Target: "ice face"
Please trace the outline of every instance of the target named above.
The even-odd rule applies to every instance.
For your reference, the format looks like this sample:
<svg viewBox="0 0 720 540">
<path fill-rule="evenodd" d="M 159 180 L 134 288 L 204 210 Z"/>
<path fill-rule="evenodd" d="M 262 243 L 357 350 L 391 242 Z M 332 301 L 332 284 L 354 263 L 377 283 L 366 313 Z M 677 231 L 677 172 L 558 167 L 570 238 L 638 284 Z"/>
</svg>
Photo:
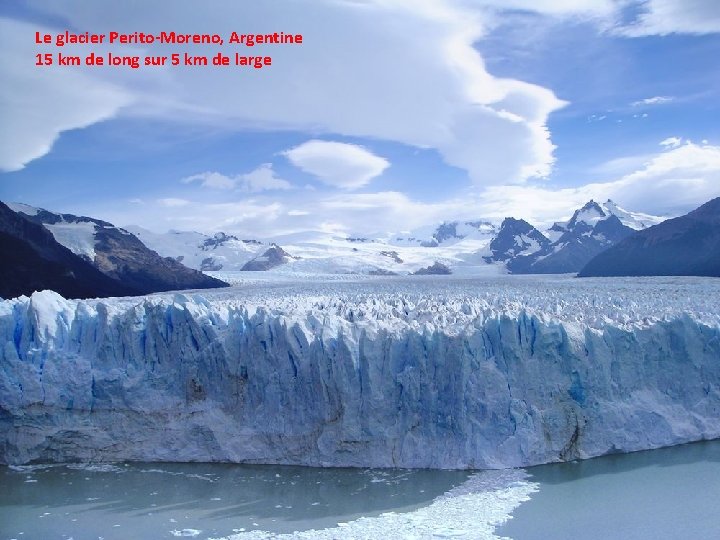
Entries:
<svg viewBox="0 0 720 540">
<path fill-rule="evenodd" d="M 585 280 L 550 278 L 443 279 L 418 277 L 355 282 L 273 283 L 207 292 L 89 301 L 66 301 L 51 291 L 0 302 L 0 331 L 4 344 L 0 365 L 0 462 L 19 464 L 35 460 L 224 461 L 384 467 L 498 468 L 588 457 L 720 437 L 720 281 L 702 278 Z"/>
</svg>

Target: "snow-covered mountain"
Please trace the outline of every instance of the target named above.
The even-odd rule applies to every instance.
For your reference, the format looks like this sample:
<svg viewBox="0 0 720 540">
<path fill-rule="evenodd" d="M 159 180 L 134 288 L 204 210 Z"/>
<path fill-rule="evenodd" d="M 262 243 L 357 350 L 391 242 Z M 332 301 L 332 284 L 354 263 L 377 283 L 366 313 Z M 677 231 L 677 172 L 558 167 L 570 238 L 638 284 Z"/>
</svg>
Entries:
<svg viewBox="0 0 720 540">
<path fill-rule="evenodd" d="M 166 257 L 170 257 L 175 259 L 188 267 L 203 271 L 223 270 L 238 271 L 248 262 L 259 255 L 270 246 L 255 239 L 246 239 L 221 232 L 211 235 L 190 231 L 170 231 L 166 233 L 156 233 L 137 226 L 128 226 L 124 228 L 132 233 L 151 249 Z"/>
<path fill-rule="evenodd" d="M 442 223 L 403 235 L 379 235 L 375 237 L 363 237 L 310 231 L 261 240 L 242 239 L 223 233 L 212 236 L 194 232 L 171 232 L 159 234 L 134 226 L 126 227 L 152 248 L 165 256 L 174 258 L 193 268 L 205 271 L 217 270 L 230 271 L 267 270 L 286 273 L 353 274 L 409 274 L 438 262 L 453 267 L 479 266 L 487 273 L 505 272 L 501 265 L 487 264 L 481 257 L 490 253 L 487 249 L 497 229 L 487 221 L 475 225 Z M 251 263 L 273 255 L 275 248 L 283 251 L 271 266 Z M 224 239 L 218 245 L 214 244 L 216 238 Z"/>
<path fill-rule="evenodd" d="M 346 274 L 397 275 L 423 273 L 435 268 L 447 268 L 452 273 L 468 274 L 529 273 L 576 273 L 593 257 L 629 235 L 632 231 L 660 222 L 661 218 L 626 211 L 609 200 L 602 204 L 591 201 L 573 213 L 569 220 L 558 222 L 544 232 L 523 220 L 508 217 L 500 223 L 485 219 L 470 221 L 446 221 L 402 233 L 387 233 L 365 237 L 309 231 L 273 238 L 258 239 L 220 232 L 210 235 L 197 232 L 172 231 L 159 234 L 133 225 L 122 229 L 103 221 L 87 217 L 58 214 L 21 204 L 12 205 L 15 211 L 47 228 L 57 241 L 107 274 L 116 277 L 119 268 L 127 268 L 141 260 L 144 266 L 173 267 L 175 273 L 185 266 L 202 272 L 268 271 L 290 274 Z M 162 256 L 154 259 L 150 254 L 154 251 Z"/>
<path fill-rule="evenodd" d="M 295 257 L 292 256 L 279 246 L 273 244 L 262 253 L 246 263 L 241 269 L 243 271 L 267 271 L 292 261 Z"/>
<path fill-rule="evenodd" d="M 544 233 L 524 220 L 507 218 L 501 223 L 486 219 L 467 221 L 447 221 L 400 233 L 388 233 L 365 237 L 309 231 L 273 238 L 258 239 L 220 232 L 211 235 L 190 231 L 173 231 L 159 234 L 133 225 L 122 229 L 100 220 L 86 217 L 58 214 L 21 204 L 13 205 L 13 209 L 28 218 L 44 225 L 62 245 L 94 264 L 103 272 L 111 274 L 119 268 L 118 253 L 133 252 L 130 260 L 142 259 L 143 244 L 163 257 L 173 259 L 177 269 L 183 265 L 202 272 L 266 271 L 292 274 L 348 274 L 397 275 L 423 273 L 435 268 L 446 268 L 452 273 L 470 274 L 527 273 L 576 273 L 594 256 L 626 237 L 633 231 L 660 222 L 662 218 L 627 211 L 610 200 L 600 204 L 592 200 L 573 213 L 569 220 L 557 222 Z M 108 248 L 115 251 L 112 257 L 107 256 Z"/>
<path fill-rule="evenodd" d="M 486 220 L 460 222 L 458 221 L 443 222 L 438 225 L 420 228 L 409 232 L 393 235 L 387 240 L 391 245 L 406 246 L 435 247 L 454 244 L 464 240 L 489 238 L 497 233 L 496 225 Z"/>
<path fill-rule="evenodd" d="M 400 233 L 388 233 L 369 236 L 341 235 L 315 231 L 307 231 L 263 240 L 242 238 L 221 232 L 211 236 L 195 232 L 171 232 L 158 234 L 133 226 L 125 227 L 150 247 L 165 256 L 174 258 L 193 268 L 204 271 L 268 271 L 292 274 L 350 274 L 395 275 L 422 273 L 439 265 L 453 273 L 493 274 L 504 273 L 560 273 L 577 272 L 595 255 L 618 241 L 634 230 L 662 221 L 662 218 L 626 211 L 609 200 L 601 204 L 591 201 L 573 213 L 571 219 L 556 223 L 544 233 L 524 220 L 508 218 L 501 223 L 486 219 L 470 221 L 447 221 Z M 277 250 L 283 250 L 279 256 L 275 256 Z"/>
<path fill-rule="evenodd" d="M 0 303 L 0 406 L 0 463 L 63 461 L 217 461 L 371 467 L 503 468 L 633 451 L 720 437 L 720 324 L 718 280 L 637 279 L 587 280 L 536 277 L 522 280 L 502 277 L 468 280 L 448 275 L 345 282 L 289 282 L 281 288 L 262 286 L 100 301 L 68 301 L 49 291 Z"/>
<path fill-rule="evenodd" d="M 23 219 L 42 226 L 52 234 L 54 240 L 113 280 L 122 285 L 127 294 L 144 294 L 161 291 L 183 289 L 221 287 L 228 284 L 182 265 L 176 260 L 162 257 L 150 249 L 133 234 L 110 223 L 90 217 L 56 213 L 22 204 L 11 203 L 7 206 Z"/>
<path fill-rule="evenodd" d="M 593 258 L 581 271 L 579 275 L 583 277 L 600 276 L 676 275 L 709 276 L 720 277 L 720 198 L 715 198 L 688 214 L 636 232 L 614 246 Z"/>
<path fill-rule="evenodd" d="M 591 228 L 601 221 L 607 220 L 610 216 L 616 216 L 622 225 L 634 230 L 641 230 L 662 222 L 666 218 L 641 213 L 628 211 L 620 207 L 613 201 L 609 199 L 603 203 L 598 203 L 592 199 L 581 208 L 575 211 L 571 219 L 564 222 L 557 222 L 545 232 L 545 236 L 555 243 L 566 231 L 585 225 Z"/>
<path fill-rule="evenodd" d="M 550 242 L 541 232 L 524 220 L 518 220 L 514 218 L 506 218 L 503 222 L 499 231 L 490 244 L 490 250 L 492 255 L 487 257 L 487 261 L 494 261 L 507 262 L 521 256 L 531 256 L 539 252 L 544 252 L 550 246 Z"/>
<path fill-rule="evenodd" d="M 0 201 L 0 293 L 0 297 L 11 298 L 50 288 L 68 298 L 90 298 L 104 296 L 121 296 L 137 293 L 133 289 L 101 272 L 84 258 L 78 256 L 57 241 L 50 231 L 42 225 L 26 219 Z"/>
<path fill-rule="evenodd" d="M 46 210 L 19 203 L 8 203 L 8 207 L 29 220 L 42 225 L 51 232 L 56 241 L 92 264 L 96 256 L 96 237 L 98 230 L 115 228 L 111 223 L 88 217 L 54 213 Z M 119 231 L 125 232 L 120 228 Z"/>
<path fill-rule="evenodd" d="M 663 219 L 648 215 L 629 212 L 619 207 L 611 199 L 601 204 L 591 200 L 582 207 L 574 212 L 569 221 L 553 223 L 544 236 L 548 240 L 537 249 L 521 251 L 507 261 L 507 267 L 511 273 L 569 273 L 578 272 L 595 256 L 624 239 L 635 231 L 662 221 Z M 533 229 L 532 233 L 536 239 L 540 231 Z M 522 244 L 521 234 L 517 234 L 517 242 Z"/>
</svg>

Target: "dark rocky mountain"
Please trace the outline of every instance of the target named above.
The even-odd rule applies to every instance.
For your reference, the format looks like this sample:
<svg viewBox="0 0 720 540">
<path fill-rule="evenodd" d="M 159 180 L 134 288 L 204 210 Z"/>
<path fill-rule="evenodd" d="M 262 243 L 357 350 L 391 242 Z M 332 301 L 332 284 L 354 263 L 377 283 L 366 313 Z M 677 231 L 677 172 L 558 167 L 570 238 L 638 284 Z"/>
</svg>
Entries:
<svg viewBox="0 0 720 540">
<path fill-rule="evenodd" d="M 232 240 L 239 240 L 236 236 L 232 235 L 228 235 L 222 232 L 219 232 L 204 241 L 201 246 L 201 249 L 205 251 L 218 248 L 218 247 L 223 245 Z"/>
<path fill-rule="evenodd" d="M 649 276 L 666 275 L 689 276 L 711 276 L 720 277 L 720 196 L 708 202 L 684 216 L 668 220 L 646 229 L 634 233 L 612 247 L 594 257 L 579 273 L 579 277 L 606 276 Z"/>
<path fill-rule="evenodd" d="M 623 223 L 618 216 L 608 211 L 608 203 L 602 207 L 592 200 L 576 211 L 567 223 L 556 223 L 550 230 L 559 235 L 556 241 L 543 243 L 541 248 L 530 253 L 521 251 L 507 260 L 507 267 L 513 273 L 534 273 L 541 274 L 578 272 L 595 256 L 632 234 L 634 230 Z M 514 233 L 516 228 L 525 229 L 512 221 L 503 243 L 510 245 L 514 236 L 516 244 L 520 235 Z"/>
<path fill-rule="evenodd" d="M 419 269 L 412 274 L 414 275 L 448 275 L 452 274 L 451 269 L 446 265 L 436 261 L 433 265 L 423 268 Z"/>
<path fill-rule="evenodd" d="M 396 276 L 399 275 L 395 272 L 389 270 L 383 269 L 373 269 L 368 272 L 369 275 L 380 276 Z"/>
<path fill-rule="evenodd" d="M 175 259 L 162 257 L 148 248 L 135 236 L 121 229 L 113 227 L 97 229 L 95 249 L 96 253 L 95 264 L 103 273 L 131 286 L 143 294 L 172 290 L 227 287 L 227 283 L 206 275 L 199 271 L 188 268 Z"/>
<path fill-rule="evenodd" d="M 50 235 L 73 252 L 79 258 L 84 259 L 106 276 L 121 284 L 128 294 L 145 294 L 172 290 L 226 287 L 226 283 L 186 267 L 174 258 L 164 258 L 148 248 L 134 235 L 107 222 L 88 217 L 69 214 L 59 214 L 22 205 L 13 205 L 18 216 L 45 228 Z M 80 240 L 84 235 L 84 242 Z"/>
<path fill-rule="evenodd" d="M 393 250 L 387 250 L 383 251 L 380 251 L 380 255 L 387 257 L 394 261 L 395 263 L 399 264 L 403 264 L 403 260 L 399 255 L 397 251 Z"/>
<path fill-rule="evenodd" d="M 550 245 L 550 241 L 537 229 L 524 220 L 511 218 L 506 218 L 501 225 L 499 233 L 492 241 L 489 246 L 492 254 L 488 262 L 497 261 L 505 262 L 515 258 L 522 254 L 530 254 L 540 251 L 545 252 Z"/>
<path fill-rule="evenodd" d="M 205 257 L 201 262 L 200 270 L 204 272 L 207 271 L 218 271 L 222 270 L 223 266 L 222 264 L 217 262 L 214 257 Z"/>
<path fill-rule="evenodd" d="M 273 243 L 271 247 L 266 250 L 260 255 L 249 261 L 241 267 L 241 271 L 266 271 L 286 263 L 296 258 L 292 256 L 279 246 Z"/>
<path fill-rule="evenodd" d="M 236 235 L 229 235 L 223 232 L 218 232 L 203 241 L 201 245 L 199 246 L 202 251 L 210 251 L 226 245 L 233 241 L 253 245 L 262 245 L 262 242 L 254 239 L 244 239 L 240 240 Z"/>
<path fill-rule="evenodd" d="M 27 219 L 0 202 L 0 286 L 0 296 L 8 298 L 31 294 L 36 291 L 51 289 L 68 298 L 87 298 L 130 295 L 138 293 L 133 288 L 104 274 L 87 261 L 79 257 L 55 240 L 54 236 L 43 226 Z"/>
</svg>

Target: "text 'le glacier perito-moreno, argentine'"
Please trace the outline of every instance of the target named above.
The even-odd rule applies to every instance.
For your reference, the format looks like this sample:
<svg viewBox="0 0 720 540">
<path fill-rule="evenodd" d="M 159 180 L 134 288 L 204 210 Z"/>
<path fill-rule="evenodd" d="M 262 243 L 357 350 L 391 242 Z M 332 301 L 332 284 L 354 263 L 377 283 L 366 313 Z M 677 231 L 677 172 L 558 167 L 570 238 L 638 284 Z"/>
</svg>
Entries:
<svg viewBox="0 0 720 540">
<path fill-rule="evenodd" d="M 20 464 L 36 461 L 216 461 L 374 467 L 498 468 L 577 459 L 720 437 L 720 281 L 702 278 L 590 279 L 549 278 L 464 280 L 431 278 L 291 284 L 117 299 L 69 301 L 50 291 L 0 302 L 0 337 L 4 344 L 0 365 L 0 463 Z"/>
</svg>

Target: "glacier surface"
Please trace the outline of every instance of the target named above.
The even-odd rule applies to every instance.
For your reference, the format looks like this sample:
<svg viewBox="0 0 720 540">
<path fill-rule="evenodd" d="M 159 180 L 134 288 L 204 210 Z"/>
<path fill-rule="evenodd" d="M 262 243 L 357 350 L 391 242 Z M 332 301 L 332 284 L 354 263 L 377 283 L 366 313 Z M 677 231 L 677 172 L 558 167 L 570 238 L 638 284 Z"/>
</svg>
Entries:
<svg viewBox="0 0 720 540">
<path fill-rule="evenodd" d="M 522 466 L 652 448 L 720 436 L 720 280 L 695 278 L 591 279 L 519 276 L 468 280 L 450 276 L 294 283 L 277 281 L 219 290 L 118 299 L 70 301 L 48 291 L 0 302 L 0 463 L 21 464 L 36 461 L 218 461 L 376 467 L 493 468 Z"/>
</svg>

